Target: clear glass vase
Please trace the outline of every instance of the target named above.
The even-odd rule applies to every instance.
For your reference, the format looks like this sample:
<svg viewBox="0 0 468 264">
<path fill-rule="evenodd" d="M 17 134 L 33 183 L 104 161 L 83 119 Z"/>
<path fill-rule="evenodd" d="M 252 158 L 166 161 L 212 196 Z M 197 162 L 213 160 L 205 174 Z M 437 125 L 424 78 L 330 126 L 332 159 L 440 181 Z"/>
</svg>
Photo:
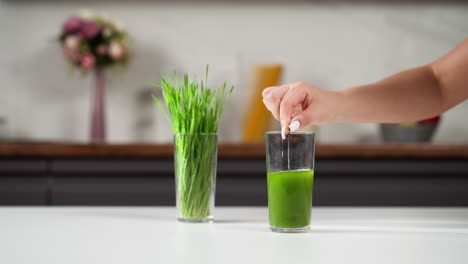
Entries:
<svg viewBox="0 0 468 264">
<path fill-rule="evenodd" d="M 199 133 L 195 134 L 174 134 L 174 149 L 176 196 L 177 220 L 184 222 L 209 222 L 213 220 L 215 194 L 217 159 L 217 134 L 205 133 Z"/>
</svg>

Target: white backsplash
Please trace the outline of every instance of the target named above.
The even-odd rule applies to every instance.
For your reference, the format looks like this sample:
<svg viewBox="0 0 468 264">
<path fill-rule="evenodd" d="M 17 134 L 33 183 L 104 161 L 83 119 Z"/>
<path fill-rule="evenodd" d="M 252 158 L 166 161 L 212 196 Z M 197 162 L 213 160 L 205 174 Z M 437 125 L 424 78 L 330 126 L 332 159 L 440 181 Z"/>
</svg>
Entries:
<svg viewBox="0 0 468 264">
<path fill-rule="evenodd" d="M 142 1 L 129 4 L 124 2 L 110 3 L 106 1 L 84 5 L 68 2 L 0 1 L 0 27 L 2 34 L 0 45 L 2 56 L 0 63 L 0 115 L 7 118 L 10 137 L 44 140 L 63 140 L 86 141 L 88 137 L 91 79 L 67 75 L 58 45 L 53 39 L 65 18 L 80 9 L 89 8 L 106 13 L 124 22 L 133 39 L 135 58 L 127 72 L 121 75 L 108 74 L 107 105 L 109 140 L 113 142 L 141 141 L 164 142 L 172 140 L 170 128 L 149 96 L 153 91 L 145 83 L 159 81 L 161 71 L 168 72 L 173 69 L 201 73 L 206 64 L 210 63 L 212 82 L 218 82 L 227 79 L 238 85 L 227 107 L 220 132 L 221 140 L 234 141 L 240 139 L 241 123 L 245 117 L 249 90 L 239 84 L 240 58 L 269 56 L 285 64 L 284 82 L 305 81 L 327 89 L 335 90 L 374 81 L 407 68 L 429 63 L 444 54 L 468 36 L 468 4 L 445 5 L 425 4 L 410 5 L 380 4 L 375 5 L 365 4 L 348 5 L 332 3 L 281 4 L 265 2 L 253 4 L 235 4 L 233 0 L 222 3 L 181 3 L 177 4 Z M 336 124 L 319 128 L 319 140 L 323 142 L 377 141 L 377 124 Z M 468 142 L 468 101 L 445 113 L 435 142 Z"/>
</svg>

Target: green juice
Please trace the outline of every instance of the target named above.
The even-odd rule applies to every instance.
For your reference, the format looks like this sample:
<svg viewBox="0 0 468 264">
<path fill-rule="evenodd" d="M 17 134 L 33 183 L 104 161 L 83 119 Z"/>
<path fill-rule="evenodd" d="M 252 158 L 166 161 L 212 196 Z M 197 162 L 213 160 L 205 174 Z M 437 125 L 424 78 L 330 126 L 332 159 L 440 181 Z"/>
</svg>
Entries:
<svg viewBox="0 0 468 264">
<path fill-rule="evenodd" d="M 298 170 L 294 171 L 272 172 L 267 174 L 268 196 L 268 201 L 270 225 L 275 227 L 292 228 L 306 227 L 310 225 L 312 201 L 313 178 L 314 172 L 313 170 Z"/>
</svg>

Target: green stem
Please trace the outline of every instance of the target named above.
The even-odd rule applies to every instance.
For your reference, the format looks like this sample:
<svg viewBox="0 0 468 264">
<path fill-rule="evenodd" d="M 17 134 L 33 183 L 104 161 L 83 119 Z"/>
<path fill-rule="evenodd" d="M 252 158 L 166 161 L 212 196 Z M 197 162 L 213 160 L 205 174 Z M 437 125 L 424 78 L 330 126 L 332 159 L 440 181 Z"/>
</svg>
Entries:
<svg viewBox="0 0 468 264">
<path fill-rule="evenodd" d="M 177 187 L 177 195 L 181 216 L 187 218 L 203 218 L 212 214 L 211 207 L 214 197 L 213 197 L 215 185 L 217 150 L 217 138 L 215 134 L 177 134 L 175 137 L 175 148 Z"/>
</svg>

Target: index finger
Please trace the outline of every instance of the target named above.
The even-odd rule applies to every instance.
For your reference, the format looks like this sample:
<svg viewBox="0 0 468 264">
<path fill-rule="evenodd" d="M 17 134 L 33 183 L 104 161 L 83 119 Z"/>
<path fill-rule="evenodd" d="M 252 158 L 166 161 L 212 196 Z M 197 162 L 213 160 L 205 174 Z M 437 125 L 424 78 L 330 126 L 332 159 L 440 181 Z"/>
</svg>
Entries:
<svg viewBox="0 0 468 264">
<path fill-rule="evenodd" d="M 296 106 L 302 103 L 305 98 L 306 94 L 304 90 L 302 89 L 289 89 L 284 96 L 280 103 L 279 107 L 280 119 L 282 130 L 282 132 L 286 132 L 289 131 L 289 124 L 291 120 L 293 111 Z"/>
<path fill-rule="evenodd" d="M 263 90 L 262 95 L 263 97 L 263 101 L 267 109 L 272 113 L 275 118 L 275 119 L 280 120 L 279 115 L 279 106 L 281 101 L 288 90 L 289 86 L 290 85 L 284 85 L 280 86 L 275 86 L 269 87 Z"/>
</svg>

